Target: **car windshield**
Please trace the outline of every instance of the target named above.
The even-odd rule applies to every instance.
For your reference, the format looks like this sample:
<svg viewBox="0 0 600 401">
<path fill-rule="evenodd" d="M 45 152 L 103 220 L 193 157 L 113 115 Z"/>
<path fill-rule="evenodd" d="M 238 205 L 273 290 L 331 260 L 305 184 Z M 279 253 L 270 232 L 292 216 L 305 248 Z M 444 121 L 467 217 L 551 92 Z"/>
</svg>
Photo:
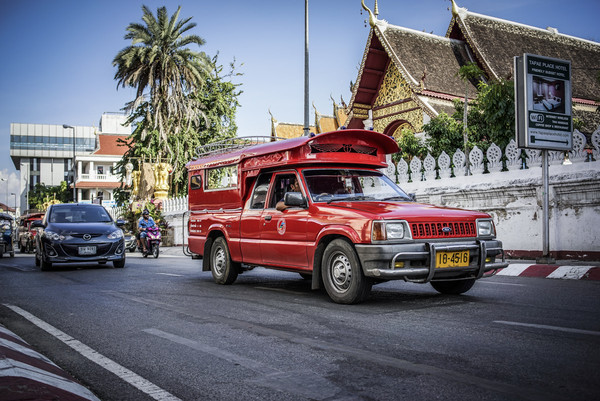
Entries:
<svg viewBox="0 0 600 401">
<path fill-rule="evenodd" d="M 314 202 L 327 202 L 359 200 L 363 201 L 411 201 L 410 197 L 396 185 L 387 176 L 377 171 L 363 170 L 327 169 L 325 170 L 305 170 L 304 173 L 305 180 L 311 197 Z"/>
<path fill-rule="evenodd" d="M 75 206 L 69 207 L 67 206 L 53 209 L 49 217 L 50 223 L 90 223 L 99 222 L 104 223 L 113 221 L 110 216 L 103 207 L 85 206 Z"/>
</svg>

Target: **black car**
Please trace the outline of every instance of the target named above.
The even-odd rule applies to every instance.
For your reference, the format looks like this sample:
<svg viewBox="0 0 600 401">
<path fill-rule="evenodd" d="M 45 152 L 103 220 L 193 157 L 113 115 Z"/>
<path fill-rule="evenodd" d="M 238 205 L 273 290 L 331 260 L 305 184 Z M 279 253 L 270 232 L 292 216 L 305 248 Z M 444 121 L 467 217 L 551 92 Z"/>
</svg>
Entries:
<svg viewBox="0 0 600 401">
<path fill-rule="evenodd" d="M 41 270 L 50 270 L 53 263 L 92 262 L 106 263 L 111 260 L 116 268 L 123 268 L 126 262 L 124 235 L 120 227 L 124 225 L 124 220 L 114 221 L 103 206 L 95 204 L 71 204 L 54 204 L 49 207 L 43 220 L 32 223 L 32 227 L 37 227 L 41 229 L 36 238 L 36 251 L 35 258 L 36 266 L 41 266 Z"/>
</svg>

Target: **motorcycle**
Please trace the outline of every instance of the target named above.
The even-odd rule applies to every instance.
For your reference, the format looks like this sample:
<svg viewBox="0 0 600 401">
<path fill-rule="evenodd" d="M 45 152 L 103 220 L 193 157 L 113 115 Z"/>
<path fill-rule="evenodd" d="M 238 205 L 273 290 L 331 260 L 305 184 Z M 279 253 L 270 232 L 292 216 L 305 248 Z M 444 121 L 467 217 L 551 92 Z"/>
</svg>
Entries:
<svg viewBox="0 0 600 401">
<path fill-rule="evenodd" d="M 146 241 L 146 247 L 147 251 L 145 252 L 143 251 L 143 247 L 139 247 L 140 252 L 142 252 L 144 259 L 149 255 L 153 255 L 154 258 L 158 258 L 159 254 L 159 246 L 161 242 L 161 234 L 160 229 L 156 226 L 152 227 L 146 228 L 147 235 L 145 239 L 141 239 Z"/>
</svg>

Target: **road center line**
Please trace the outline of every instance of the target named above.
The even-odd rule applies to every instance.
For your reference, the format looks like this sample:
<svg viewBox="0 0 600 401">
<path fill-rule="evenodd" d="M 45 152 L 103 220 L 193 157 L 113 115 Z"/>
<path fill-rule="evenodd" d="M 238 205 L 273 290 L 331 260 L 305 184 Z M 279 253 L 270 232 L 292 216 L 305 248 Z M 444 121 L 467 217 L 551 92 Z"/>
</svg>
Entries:
<svg viewBox="0 0 600 401">
<path fill-rule="evenodd" d="M 542 329 L 557 331 L 567 332 L 571 333 L 591 335 L 600 336 L 600 332 L 596 331 L 584 330 L 571 328 L 554 326 L 534 324 L 516 322 L 506 321 L 493 321 L 493 323 L 508 325 L 517 326 L 528 327 Z"/>
<path fill-rule="evenodd" d="M 114 361 L 106 357 L 84 344 L 58 329 L 17 306 L 6 304 L 2 304 L 61 341 L 91 361 L 99 365 L 141 391 L 147 394 L 154 399 L 160 401 L 182 401 L 176 397 Z"/>
</svg>

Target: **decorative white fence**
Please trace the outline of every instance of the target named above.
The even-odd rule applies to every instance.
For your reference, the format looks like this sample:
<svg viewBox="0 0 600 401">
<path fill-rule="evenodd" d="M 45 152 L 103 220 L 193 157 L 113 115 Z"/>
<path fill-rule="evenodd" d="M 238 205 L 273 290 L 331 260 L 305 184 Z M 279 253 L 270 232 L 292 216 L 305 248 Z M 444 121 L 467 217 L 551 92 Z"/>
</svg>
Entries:
<svg viewBox="0 0 600 401">
<path fill-rule="evenodd" d="M 436 159 L 429 153 L 423 161 L 416 156 L 409 162 L 403 159 L 398 162 L 397 166 L 391 162 L 384 173 L 393 180 L 401 184 L 409 182 L 424 181 L 429 181 L 437 179 L 449 179 L 455 177 L 465 176 L 466 164 L 466 158 L 463 150 L 457 149 L 452 158 L 444 152 Z M 502 149 L 493 143 L 486 152 L 487 160 L 484 164 L 484 152 L 476 146 L 469 152 L 469 169 L 470 175 L 482 174 L 486 171 L 490 173 L 505 171 L 509 172 L 526 168 L 541 167 L 542 163 L 541 150 L 518 148 L 515 141 L 511 140 L 504 150 L 506 168 L 504 168 Z M 568 152 L 568 159 L 565 158 L 565 152 L 557 151 L 549 151 L 549 165 L 555 165 L 590 161 L 592 156 L 597 161 L 600 157 L 600 129 L 592 135 L 592 145 L 589 154 L 586 148 L 586 137 L 578 131 L 574 131 L 573 140 L 574 145 L 572 151 Z M 521 157 L 524 151 L 525 158 Z"/>
</svg>

